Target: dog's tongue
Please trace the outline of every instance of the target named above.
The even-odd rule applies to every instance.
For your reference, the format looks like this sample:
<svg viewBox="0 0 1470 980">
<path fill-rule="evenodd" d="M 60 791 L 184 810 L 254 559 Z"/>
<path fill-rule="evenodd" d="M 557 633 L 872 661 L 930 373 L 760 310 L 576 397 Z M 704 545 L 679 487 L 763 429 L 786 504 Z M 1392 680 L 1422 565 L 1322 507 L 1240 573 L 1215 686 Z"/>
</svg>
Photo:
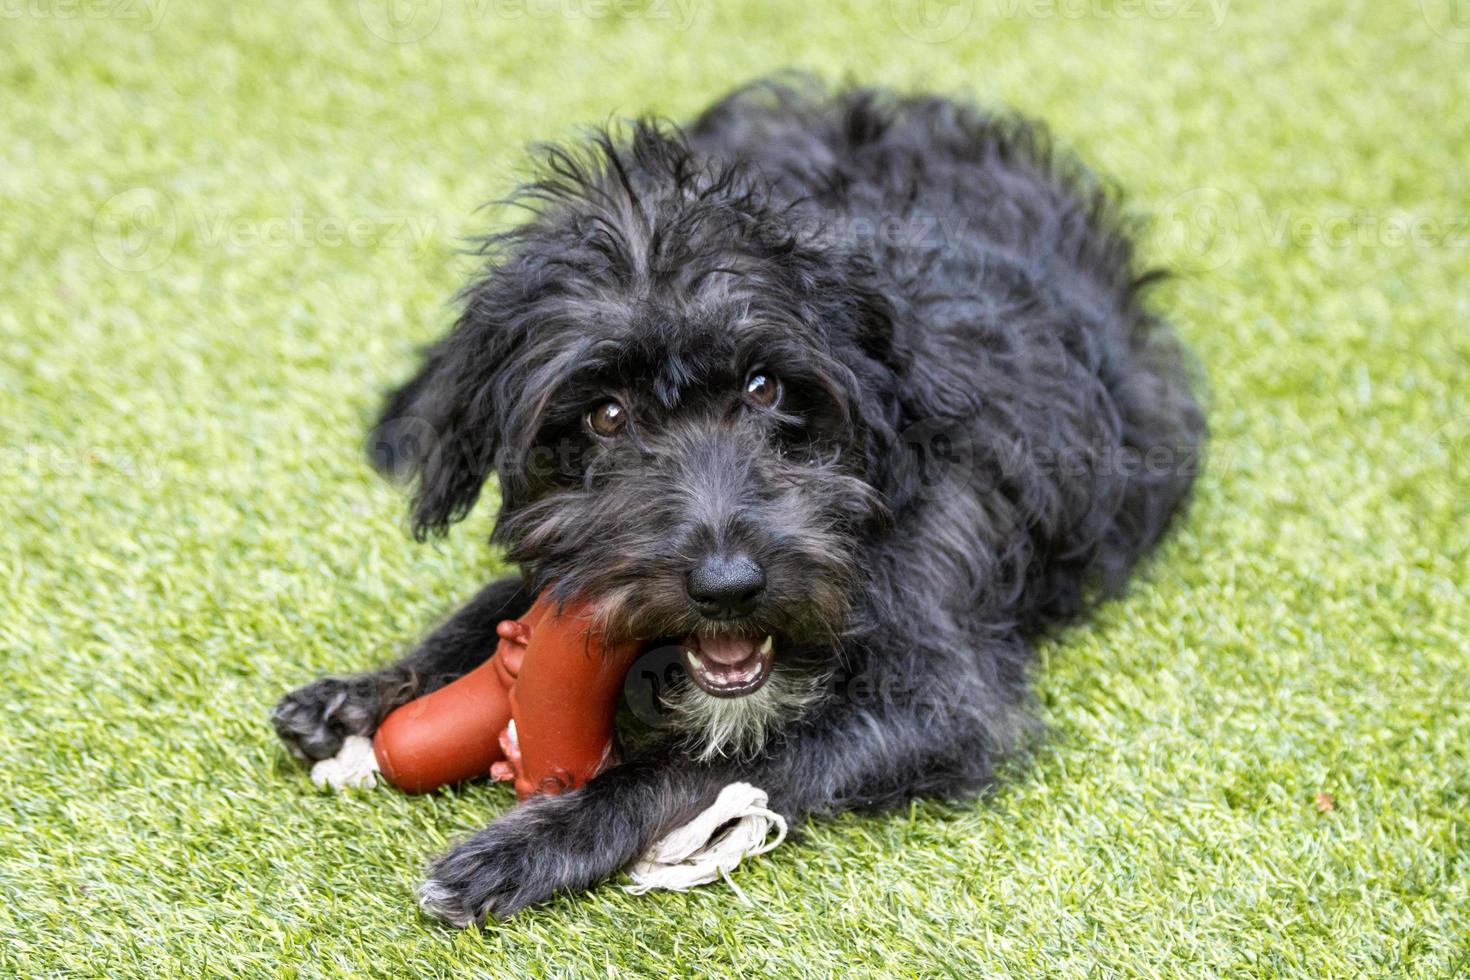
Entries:
<svg viewBox="0 0 1470 980">
<path fill-rule="evenodd" d="M 699 637 L 698 650 L 701 656 L 724 666 L 732 666 L 748 660 L 757 653 L 758 638 L 736 635 L 724 635 L 712 637 Z"/>
</svg>

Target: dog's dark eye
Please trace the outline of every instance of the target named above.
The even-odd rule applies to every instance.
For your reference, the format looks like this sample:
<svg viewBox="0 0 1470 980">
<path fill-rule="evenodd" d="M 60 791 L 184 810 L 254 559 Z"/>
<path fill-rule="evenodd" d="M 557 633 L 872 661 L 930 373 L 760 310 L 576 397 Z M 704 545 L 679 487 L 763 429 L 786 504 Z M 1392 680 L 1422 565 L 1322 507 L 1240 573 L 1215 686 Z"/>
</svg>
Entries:
<svg viewBox="0 0 1470 980">
<path fill-rule="evenodd" d="M 779 402 L 781 395 L 781 386 L 779 380 L 772 376 L 761 372 L 753 372 L 745 384 L 745 394 L 750 401 L 761 407 L 773 407 Z"/>
<path fill-rule="evenodd" d="M 627 412 L 618 401 L 610 399 L 597 405 L 588 413 L 587 424 L 598 435 L 605 437 L 617 436 L 625 427 L 627 420 Z"/>
</svg>

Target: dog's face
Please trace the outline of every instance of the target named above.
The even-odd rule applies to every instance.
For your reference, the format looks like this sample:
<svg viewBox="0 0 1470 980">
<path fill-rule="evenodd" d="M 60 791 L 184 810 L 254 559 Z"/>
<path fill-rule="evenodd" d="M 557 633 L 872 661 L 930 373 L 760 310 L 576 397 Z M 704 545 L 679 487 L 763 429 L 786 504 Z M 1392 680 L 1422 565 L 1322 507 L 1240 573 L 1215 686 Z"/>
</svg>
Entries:
<svg viewBox="0 0 1470 980">
<path fill-rule="evenodd" d="M 593 598 L 609 636 L 678 644 L 696 691 L 685 695 L 685 708 L 738 741 L 748 720 L 773 717 L 804 696 L 796 677 L 819 674 L 846 626 L 863 576 L 858 557 L 885 517 L 885 475 L 896 409 L 886 351 L 886 316 L 849 257 L 794 237 L 736 174 L 697 168 L 680 141 L 639 129 L 627 173 L 608 144 L 604 167 L 565 174 L 536 220 L 506 237 L 498 260 L 467 293 L 467 308 L 454 332 L 429 353 L 423 372 L 391 399 L 380 428 L 382 463 L 419 473 L 415 518 L 419 531 L 440 529 L 467 511 L 492 468 L 500 478 L 501 508 L 495 536 L 541 589 Z M 429 443 L 409 459 L 392 442 L 393 431 L 420 433 L 429 429 Z"/>
<path fill-rule="evenodd" d="M 822 355 L 778 324 L 744 321 L 730 308 L 691 318 L 651 303 L 633 305 L 601 326 L 568 325 L 560 343 L 574 349 L 530 355 L 559 360 L 559 380 L 549 391 L 516 393 L 536 401 L 532 443 L 501 464 L 502 484 L 526 488 L 505 500 L 498 532 L 515 559 L 563 593 L 593 596 L 610 635 L 653 641 L 662 637 L 681 644 L 690 676 L 709 696 L 732 697 L 753 693 L 767 681 L 778 651 L 830 646 L 845 617 L 858 537 L 876 502 L 869 484 L 841 460 L 852 451 L 854 429 Z"/>
</svg>

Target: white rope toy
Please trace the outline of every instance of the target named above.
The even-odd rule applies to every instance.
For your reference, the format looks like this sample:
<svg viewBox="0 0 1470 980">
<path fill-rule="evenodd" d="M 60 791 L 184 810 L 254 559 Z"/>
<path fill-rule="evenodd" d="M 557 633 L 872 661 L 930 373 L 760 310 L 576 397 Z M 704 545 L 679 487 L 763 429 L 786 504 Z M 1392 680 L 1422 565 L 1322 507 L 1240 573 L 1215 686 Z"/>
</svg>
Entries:
<svg viewBox="0 0 1470 980">
<path fill-rule="evenodd" d="M 787 825 L 783 816 L 767 808 L 768 797 L 765 791 L 746 783 L 736 782 L 724 787 L 712 805 L 685 824 L 656 841 L 629 870 L 634 883 L 624 887 L 630 894 L 642 894 L 653 889 L 684 891 L 722 876 L 744 900 L 744 895 L 729 877 L 729 872 L 745 857 L 766 853 L 781 844 L 787 835 Z M 768 840 L 773 826 L 776 836 Z"/>
<path fill-rule="evenodd" d="M 334 757 L 317 761 L 310 770 L 311 781 L 320 789 L 329 787 L 335 790 L 355 788 L 372 788 L 376 786 L 379 768 L 371 739 L 357 735 L 349 735 L 344 738 L 342 747 Z"/>
<path fill-rule="evenodd" d="M 685 891 L 721 877 L 745 900 L 745 896 L 728 875 L 745 857 L 763 854 L 782 844 L 787 835 L 787 823 L 782 815 L 767 808 L 768 796 L 763 790 L 741 781 L 725 786 L 711 806 L 655 842 L 629 870 L 633 883 L 624 887 L 630 894 L 642 894 L 655 889 Z M 339 790 L 376 787 L 379 769 L 370 738 L 348 735 L 336 756 L 315 762 L 309 775 L 316 787 Z"/>
</svg>

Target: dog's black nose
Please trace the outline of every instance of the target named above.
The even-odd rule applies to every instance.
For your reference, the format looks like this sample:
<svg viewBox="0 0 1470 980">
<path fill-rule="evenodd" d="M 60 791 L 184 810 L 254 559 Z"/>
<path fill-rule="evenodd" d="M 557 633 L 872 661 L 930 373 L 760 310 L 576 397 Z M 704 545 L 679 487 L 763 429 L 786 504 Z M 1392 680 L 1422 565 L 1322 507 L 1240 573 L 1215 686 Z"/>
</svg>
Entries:
<svg viewBox="0 0 1470 980">
<path fill-rule="evenodd" d="M 761 565 L 748 555 L 741 553 L 731 555 L 721 553 L 705 557 L 688 574 L 686 581 L 687 592 L 704 616 L 715 619 L 733 618 L 747 615 L 755 609 L 758 600 L 766 585 L 766 575 Z"/>
</svg>

